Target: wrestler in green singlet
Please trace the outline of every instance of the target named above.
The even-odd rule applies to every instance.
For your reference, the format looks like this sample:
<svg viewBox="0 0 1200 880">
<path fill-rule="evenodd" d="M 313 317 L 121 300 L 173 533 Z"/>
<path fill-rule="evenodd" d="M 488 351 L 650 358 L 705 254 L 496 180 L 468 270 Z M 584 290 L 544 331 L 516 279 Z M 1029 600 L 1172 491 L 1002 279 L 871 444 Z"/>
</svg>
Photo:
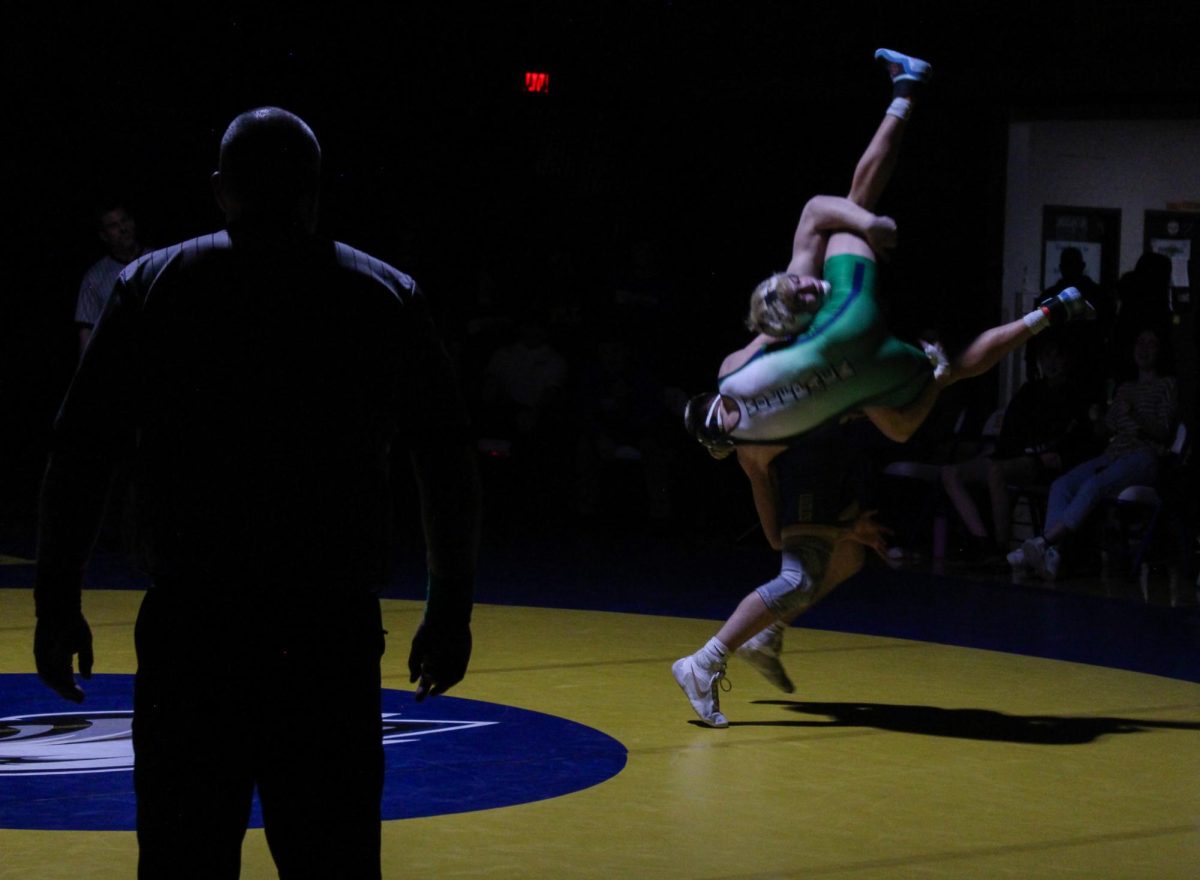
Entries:
<svg viewBox="0 0 1200 880">
<path fill-rule="evenodd" d="M 931 360 L 919 349 L 889 334 L 874 296 L 876 265 L 871 259 L 849 253 L 830 256 L 824 265 L 824 277 L 831 289 L 806 332 L 762 347 L 748 362 L 719 379 L 719 392 L 728 400 L 736 401 L 741 417 L 730 435 L 739 443 L 782 443 L 865 406 L 902 407 L 916 399 L 933 377 Z"/>
</svg>

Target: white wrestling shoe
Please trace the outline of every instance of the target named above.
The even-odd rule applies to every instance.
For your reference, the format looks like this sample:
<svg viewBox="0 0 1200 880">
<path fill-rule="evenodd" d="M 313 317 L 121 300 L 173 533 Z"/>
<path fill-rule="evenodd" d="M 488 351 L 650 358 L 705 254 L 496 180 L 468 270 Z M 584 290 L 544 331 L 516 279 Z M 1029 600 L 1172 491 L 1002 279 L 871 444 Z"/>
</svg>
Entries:
<svg viewBox="0 0 1200 880">
<path fill-rule="evenodd" d="M 719 702 L 719 683 L 724 678 L 725 670 L 723 666 L 715 670 L 706 670 L 697 663 L 693 654 L 675 661 L 672 670 L 675 679 L 690 701 L 693 708 L 703 723 L 711 727 L 718 728 L 728 727 L 728 721 L 720 711 Z"/>
<path fill-rule="evenodd" d="M 772 625 L 754 636 L 736 650 L 735 654 L 754 666 L 773 686 L 786 693 L 792 693 L 796 690 L 781 661 L 783 633 Z"/>
</svg>

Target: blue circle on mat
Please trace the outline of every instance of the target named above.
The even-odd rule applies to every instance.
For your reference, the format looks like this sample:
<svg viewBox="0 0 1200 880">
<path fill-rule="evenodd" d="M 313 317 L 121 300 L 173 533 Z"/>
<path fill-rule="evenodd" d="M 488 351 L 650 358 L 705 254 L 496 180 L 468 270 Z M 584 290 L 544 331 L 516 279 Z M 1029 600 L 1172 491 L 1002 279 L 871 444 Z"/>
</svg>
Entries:
<svg viewBox="0 0 1200 880">
<path fill-rule="evenodd" d="M 442 696 L 417 704 L 408 692 L 383 690 L 382 731 L 387 765 L 381 814 L 386 821 L 509 806 L 559 796 L 593 786 L 621 772 L 628 752 L 619 741 L 595 729 L 558 717 L 499 704 Z M 136 812 L 132 780 L 132 746 L 128 730 L 132 712 L 133 675 L 98 675 L 83 683 L 88 697 L 79 707 L 65 702 L 31 674 L 0 674 L 0 829 L 126 831 L 134 829 Z M 256 800 L 250 826 L 261 827 L 261 817 Z"/>
</svg>

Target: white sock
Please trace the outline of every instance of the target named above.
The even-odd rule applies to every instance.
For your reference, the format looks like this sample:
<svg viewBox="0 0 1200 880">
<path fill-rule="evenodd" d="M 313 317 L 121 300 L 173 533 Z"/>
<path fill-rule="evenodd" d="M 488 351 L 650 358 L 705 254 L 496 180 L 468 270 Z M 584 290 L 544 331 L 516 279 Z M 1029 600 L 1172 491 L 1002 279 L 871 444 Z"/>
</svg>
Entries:
<svg viewBox="0 0 1200 880">
<path fill-rule="evenodd" d="M 1050 327 L 1050 319 L 1043 309 L 1039 307 L 1025 315 L 1023 319 L 1025 324 L 1031 331 L 1035 335 Z"/>
<path fill-rule="evenodd" d="M 904 120 L 908 119 L 912 111 L 912 103 L 911 99 L 904 97 L 898 97 L 893 99 L 891 103 L 886 111 L 886 115 L 891 115 Z"/>
<path fill-rule="evenodd" d="M 724 667 L 729 650 L 721 641 L 714 636 L 700 650 L 696 652 L 694 656 L 701 667 L 708 670 L 714 670 Z"/>
</svg>

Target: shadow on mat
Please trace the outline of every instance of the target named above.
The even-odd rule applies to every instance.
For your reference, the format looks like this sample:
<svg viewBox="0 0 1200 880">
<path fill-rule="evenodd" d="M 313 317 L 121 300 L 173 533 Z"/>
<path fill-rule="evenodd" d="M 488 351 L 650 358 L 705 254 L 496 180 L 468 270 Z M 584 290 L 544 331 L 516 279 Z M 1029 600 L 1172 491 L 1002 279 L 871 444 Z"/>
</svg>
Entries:
<svg viewBox="0 0 1200 880">
<path fill-rule="evenodd" d="M 1200 730 L 1200 722 L 1178 722 L 1128 718 L 1097 717 L 1023 716 L 982 709 L 948 709 L 926 706 L 833 702 L 829 703 L 780 700 L 758 700 L 753 704 L 780 706 L 793 713 L 826 716 L 829 720 L 731 721 L 731 726 L 786 726 L 823 728 L 840 727 L 859 727 L 932 736 L 1050 745 L 1087 744 L 1105 735 L 1145 732 L 1150 729 Z"/>
</svg>

